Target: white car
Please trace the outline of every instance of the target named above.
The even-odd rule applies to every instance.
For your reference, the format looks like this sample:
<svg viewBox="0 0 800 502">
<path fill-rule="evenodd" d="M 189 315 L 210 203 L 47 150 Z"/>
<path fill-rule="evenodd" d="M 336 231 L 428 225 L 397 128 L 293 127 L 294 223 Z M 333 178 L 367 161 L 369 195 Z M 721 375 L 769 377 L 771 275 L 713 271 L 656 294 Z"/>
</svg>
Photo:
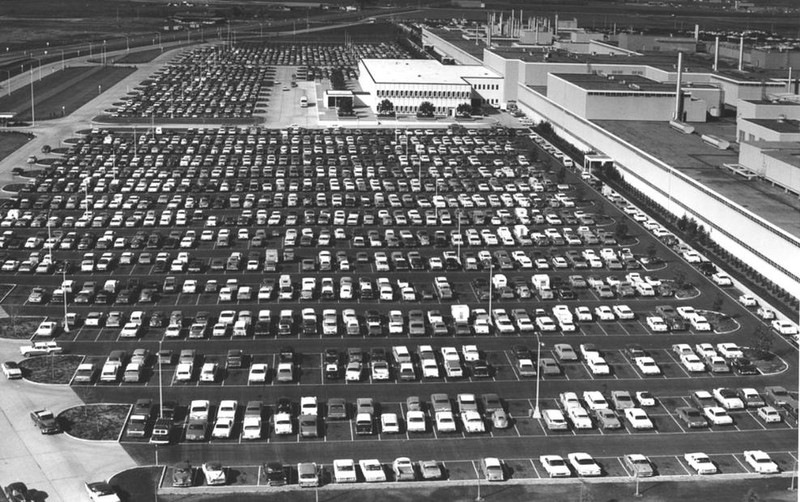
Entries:
<svg viewBox="0 0 800 502">
<path fill-rule="evenodd" d="M 345 373 L 345 380 L 348 382 L 359 382 L 362 377 L 362 364 L 358 362 L 352 362 L 348 364 Z"/>
<path fill-rule="evenodd" d="M 478 349 L 476 345 L 462 345 L 462 351 L 463 357 L 465 362 L 469 362 L 476 361 L 480 359 L 480 355 Z"/>
<path fill-rule="evenodd" d="M 232 432 L 234 421 L 232 418 L 226 418 L 218 418 L 216 422 L 212 431 L 212 438 L 230 438 Z"/>
<path fill-rule="evenodd" d="M 194 400 L 190 402 L 189 411 L 189 419 L 208 420 L 209 414 L 210 402 L 207 400 Z"/>
<path fill-rule="evenodd" d="M 586 359 L 586 363 L 593 374 L 598 375 L 606 375 L 610 374 L 610 368 L 607 363 L 605 359 L 601 356 L 593 356 Z"/>
<path fill-rule="evenodd" d="M 572 453 L 568 454 L 568 460 L 579 476 L 600 476 L 602 472 L 600 467 L 588 453 L 578 452 L 580 453 Z"/>
<path fill-rule="evenodd" d="M 727 359 L 733 359 L 745 357 L 740 348 L 734 343 L 728 343 L 718 343 L 716 347 L 719 354 L 723 357 Z"/>
<path fill-rule="evenodd" d="M 692 372 L 705 372 L 705 365 L 696 354 L 684 354 L 680 356 L 681 364 L 685 367 L 687 371 Z"/>
<path fill-rule="evenodd" d="M 650 407 L 655 406 L 656 402 L 654 397 L 647 391 L 636 391 L 635 394 L 636 399 L 641 407 Z"/>
<path fill-rule="evenodd" d="M 717 388 L 712 391 L 713 396 L 720 405 L 727 410 L 733 410 L 744 409 L 745 407 L 744 403 L 735 391 L 729 388 Z"/>
<path fill-rule="evenodd" d="M 687 250 L 682 253 L 685 260 L 690 263 L 700 263 L 702 260 L 700 254 L 693 250 Z"/>
<path fill-rule="evenodd" d="M 634 319 L 635 315 L 633 311 L 626 305 L 614 305 L 612 308 L 614 312 L 619 319 L 628 320 Z"/>
<path fill-rule="evenodd" d="M 641 430 L 646 430 L 653 429 L 653 424 L 646 412 L 642 408 L 627 408 L 623 410 L 626 419 L 634 429 Z"/>
<path fill-rule="evenodd" d="M 658 316 L 649 316 L 645 319 L 650 329 L 654 332 L 668 332 L 668 326 L 665 322 L 663 318 Z"/>
<path fill-rule="evenodd" d="M 585 391 L 583 394 L 583 399 L 586 404 L 590 410 L 594 411 L 600 409 L 608 409 L 609 405 L 607 401 L 600 391 Z"/>
<path fill-rule="evenodd" d="M 571 471 L 568 465 L 560 455 L 540 455 L 539 460 L 550 478 L 559 477 L 571 477 Z"/>
<path fill-rule="evenodd" d="M 407 412 L 406 417 L 406 428 L 408 432 L 427 432 L 426 417 L 424 412 L 420 410 L 412 410 Z"/>
<path fill-rule="evenodd" d="M 706 454 L 701 452 L 696 452 L 694 453 L 688 453 L 684 455 L 684 459 L 699 475 L 714 474 L 718 472 L 718 471 L 716 466 Z"/>
<path fill-rule="evenodd" d="M 92 502 L 120 502 L 120 499 L 111 485 L 105 482 L 84 483 L 87 494 Z M 20 498 L 12 497 L 17 500 L 32 500 L 23 496 L 24 497 Z"/>
<path fill-rule="evenodd" d="M 228 418 L 235 419 L 236 417 L 238 406 L 238 402 L 235 400 L 224 400 L 220 402 L 219 408 L 217 412 L 217 418 Z"/>
<path fill-rule="evenodd" d="M 318 402 L 316 396 L 304 396 L 300 398 L 300 415 L 312 415 L 316 416 L 318 412 Z"/>
<path fill-rule="evenodd" d="M 617 320 L 613 310 L 607 306 L 599 306 L 595 308 L 595 313 L 600 321 L 612 321 Z"/>
<path fill-rule="evenodd" d="M 265 383 L 267 379 L 268 369 L 268 364 L 264 363 L 253 363 L 250 368 L 248 378 L 248 383 Z"/>
<path fill-rule="evenodd" d="M 566 410 L 572 407 L 581 407 L 581 404 L 577 394 L 573 392 L 564 392 L 559 395 L 559 400 L 562 407 Z"/>
<path fill-rule="evenodd" d="M 465 432 L 470 433 L 481 433 L 485 432 L 485 425 L 483 419 L 480 414 L 476 411 L 469 410 L 461 413 L 461 419 Z"/>
<path fill-rule="evenodd" d="M 765 406 L 757 409 L 757 415 L 766 423 L 778 423 L 782 421 L 782 416 L 775 407 L 769 406 Z"/>
<path fill-rule="evenodd" d="M 575 314 L 578 321 L 583 322 L 583 321 L 590 322 L 594 319 L 591 311 L 589 307 L 583 306 L 579 306 L 574 309 Z"/>
<path fill-rule="evenodd" d="M 193 294 L 197 292 L 197 280 L 188 279 L 184 281 L 182 288 L 182 294 Z"/>
<path fill-rule="evenodd" d="M 776 320 L 771 322 L 772 328 L 782 335 L 792 336 L 798 334 L 798 328 L 795 324 L 788 321 Z"/>
<path fill-rule="evenodd" d="M 353 459 L 335 459 L 333 462 L 333 477 L 335 483 L 354 483 L 357 481 L 357 477 L 355 467 L 355 463 Z"/>
<path fill-rule="evenodd" d="M 719 286 L 732 286 L 732 280 L 730 276 L 722 272 L 718 272 L 712 275 L 712 280 Z"/>
<path fill-rule="evenodd" d="M 747 307 L 754 307 L 758 305 L 757 300 L 751 295 L 747 294 L 743 294 L 738 297 L 739 303 Z"/>
<path fill-rule="evenodd" d="M 456 432 L 456 423 L 452 412 L 448 411 L 438 411 L 435 415 L 435 419 L 436 427 L 438 432 Z"/>
<path fill-rule="evenodd" d="M 274 431 L 276 435 L 290 435 L 294 433 L 292 416 L 288 413 L 285 412 L 275 413 L 273 420 Z"/>
<path fill-rule="evenodd" d="M 381 432 L 388 434 L 396 434 L 400 432 L 400 428 L 397 414 L 393 413 L 382 413 L 381 416 Z"/>
<path fill-rule="evenodd" d="M 766 452 L 759 450 L 749 450 L 743 452 L 744 457 L 747 462 L 757 473 L 764 474 L 771 474 L 779 472 L 779 467 L 770 457 Z"/>
<path fill-rule="evenodd" d="M 585 409 L 579 406 L 572 406 L 566 410 L 567 415 L 572 423 L 575 429 L 592 429 L 592 421 Z"/>
<path fill-rule="evenodd" d="M 713 406 L 711 407 L 706 407 L 703 409 L 703 413 L 710 422 L 715 425 L 733 425 L 733 419 L 727 412 L 724 408 L 717 406 Z"/>
<path fill-rule="evenodd" d="M 635 362 L 640 371 L 645 375 L 660 375 L 661 371 L 659 367 L 653 358 L 648 356 L 634 358 Z"/>
<path fill-rule="evenodd" d="M 211 461 L 213 462 L 205 462 L 201 468 L 205 478 L 207 485 L 224 485 L 226 482 L 226 475 L 221 463 Z"/>
<path fill-rule="evenodd" d="M 386 475 L 380 461 L 376 459 L 359 460 L 359 465 L 366 482 L 386 482 Z"/>
<path fill-rule="evenodd" d="M 695 350 L 697 354 L 701 357 L 712 357 L 718 355 L 712 344 L 708 343 L 699 343 L 695 345 Z"/>
</svg>

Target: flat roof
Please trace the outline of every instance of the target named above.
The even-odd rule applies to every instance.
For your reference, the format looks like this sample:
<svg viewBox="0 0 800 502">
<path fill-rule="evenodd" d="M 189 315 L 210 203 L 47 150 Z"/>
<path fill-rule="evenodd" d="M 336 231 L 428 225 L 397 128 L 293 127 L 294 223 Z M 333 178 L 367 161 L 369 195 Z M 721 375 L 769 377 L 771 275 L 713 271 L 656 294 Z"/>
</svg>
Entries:
<svg viewBox="0 0 800 502">
<path fill-rule="evenodd" d="M 576 64 L 614 64 L 645 65 L 668 71 L 675 71 L 677 66 L 677 55 L 673 53 L 647 52 L 637 55 L 599 55 L 571 53 L 565 50 L 533 51 L 529 49 L 504 47 L 487 49 L 507 59 L 519 59 L 525 62 L 571 63 Z M 712 62 L 700 57 L 692 55 L 684 55 L 684 68 L 687 73 L 712 73 Z"/>
<path fill-rule="evenodd" d="M 376 83 L 417 84 L 434 84 L 469 85 L 464 78 L 501 78 L 497 74 L 481 65 L 444 65 L 434 60 L 381 59 L 363 59 L 362 63 Z"/>
<path fill-rule="evenodd" d="M 800 121 L 796 120 L 788 119 L 779 120 L 775 119 L 747 118 L 749 119 L 742 119 L 773 131 L 780 133 L 800 133 Z"/>
<path fill-rule="evenodd" d="M 697 128 L 695 134 L 687 135 L 673 130 L 667 122 L 633 121 L 593 121 L 598 125 L 721 195 L 731 200 L 794 236 L 800 239 L 800 199 L 766 182 L 755 179 L 747 180 L 721 168 L 725 163 L 733 164 L 738 163 L 738 153 L 731 150 L 719 150 L 705 144 L 699 136 L 709 134 L 734 142 L 736 137 L 736 127 L 734 119 L 726 118 L 716 122 L 691 124 Z"/>
<path fill-rule="evenodd" d="M 606 77 L 596 74 L 581 74 L 559 73 L 552 73 L 551 75 L 571 83 L 585 90 L 608 91 L 625 91 L 658 92 L 660 93 L 669 92 L 675 93 L 675 85 L 663 84 L 638 75 L 613 75 Z"/>
<path fill-rule="evenodd" d="M 474 30 L 468 34 L 474 38 L 470 40 L 464 38 L 465 33 L 460 30 L 448 30 L 440 28 L 436 28 L 426 27 L 425 29 L 429 32 L 452 44 L 468 54 L 481 60 L 483 59 L 483 49 L 486 47 L 485 42 L 485 31 L 481 30 L 478 33 L 480 38 L 478 44 L 475 43 L 474 37 L 475 33 Z"/>
<path fill-rule="evenodd" d="M 768 106 L 800 106 L 800 103 L 788 100 L 779 100 L 775 101 L 773 100 L 757 99 L 752 100 L 742 100 L 745 102 L 759 105 Z"/>
</svg>

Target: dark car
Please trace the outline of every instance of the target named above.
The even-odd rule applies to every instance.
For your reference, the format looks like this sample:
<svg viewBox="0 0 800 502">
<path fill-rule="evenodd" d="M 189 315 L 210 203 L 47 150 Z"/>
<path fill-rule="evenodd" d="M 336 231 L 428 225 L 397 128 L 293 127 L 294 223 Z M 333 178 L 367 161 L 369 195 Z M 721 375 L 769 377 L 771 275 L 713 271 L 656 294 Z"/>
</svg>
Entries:
<svg viewBox="0 0 800 502">
<path fill-rule="evenodd" d="M 707 421 L 700 411 L 692 407 L 680 407 L 676 409 L 676 413 L 679 419 L 683 421 L 689 428 L 699 428 L 707 426 Z"/>
<path fill-rule="evenodd" d="M 745 358 L 736 358 L 731 361 L 731 366 L 734 371 L 742 375 L 756 375 L 760 373 L 756 365 L 752 363 L 749 359 Z"/>
<path fill-rule="evenodd" d="M 41 409 L 39 410 L 35 410 L 30 413 L 31 418 L 36 426 L 42 434 L 53 434 L 61 432 L 61 429 L 57 422 L 55 417 L 51 411 L 46 409 Z"/>
<path fill-rule="evenodd" d="M 193 485 L 193 469 L 188 461 L 183 461 L 173 466 L 172 483 L 174 487 L 189 487 Z"/>
<path fill-rule="evenodd" d="M 346 420 L 348 415 L 346 401 L 341 398 L 329 398 L 327 404 L 327 420 Z"/>
<path fill-rule="evenodd" d="M 287 484 L 289 476 L 289 468 L 278 462 L 270 462 L 264 465 L 264 472 L 269 486 L 283 486 Z"/>
</svg>

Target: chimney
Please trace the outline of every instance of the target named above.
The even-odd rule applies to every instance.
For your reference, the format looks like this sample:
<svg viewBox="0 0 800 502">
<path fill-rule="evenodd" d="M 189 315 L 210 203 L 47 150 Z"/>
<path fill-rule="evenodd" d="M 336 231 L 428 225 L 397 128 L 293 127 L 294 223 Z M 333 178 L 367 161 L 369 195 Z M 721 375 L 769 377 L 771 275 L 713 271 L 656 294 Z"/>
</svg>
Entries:
<svg viewBox="0 0 800 502">
<path fill-rule="evenodd" d="M 741 71 L 743 70 L 743 61 L 744 43 L 744 39 L 743 35 L 740 35 L 739 57 L 738 64 L 738 70 Z"/>
<path fill-rule="evenodd" d="M 682 88 L 682 52 L 678 52 L 678 65 L 677 72 L 676 93 L 675 112 L 674 121 L 682 121 L 683 111 Z"/>
<path fill-rule="evenodd" d="M 719 49 L 719 36 L 716 36 L 715 42 L 714 61 L 713 69 L 714 71 L 718 71 Z"/>
</svg>

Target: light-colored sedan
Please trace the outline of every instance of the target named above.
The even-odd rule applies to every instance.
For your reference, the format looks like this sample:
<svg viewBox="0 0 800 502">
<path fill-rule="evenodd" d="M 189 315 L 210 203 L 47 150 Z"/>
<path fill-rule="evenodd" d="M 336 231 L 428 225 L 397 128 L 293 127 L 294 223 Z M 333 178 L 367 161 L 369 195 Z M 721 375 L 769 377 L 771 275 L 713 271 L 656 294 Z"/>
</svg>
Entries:
<svg viewBox="0 0 800 502">
<path fill-rule="evenodd" d="M 779 472 L 779 467 L 770 457 L 766 452 L 759 450 L 749 450 L 743 452 L 744 457 L 747 462 L 757 473 L 764 474 L 771 474 Z"/>
<path fill-rule="evenodd" d="M 636 357 L 635 362 L 640 371 L 645 375 L 660 375 L 661 371 L 659 367 L 653 358 L 648 356 L 642 357 Z"/>
<path fill-rule="evenodd" d="M 772 328 L 782 335 L 790 336 L 798 334 L 798 327 L 793 322 L 779 320 L 775 320 L 771 322 Z"/>
<path fill-rule="evenodd" d="M 588 357 L 586 361 L 587 365 L 592 373 L 596 375 L 606 375 L 610 374 L 610 368 L 605 359 L 601 356 Z"/>
<path fill-rule="evenodd" d="M 692 453 L 688 453 L 684 455 L 684 459 L 695 472 L 701 475 L 714 474 L 718 472 L 718 470 L 716 466 L 706 454 L 701 452 L 696 452 Z"/>
<path fill-rule="evenodd" d="M 766 423 L 778 423 L 782 421 L 782 416 L 775 407 L 769 406 L 765 406 L 757 409 L 757 415 Z"/>
<path fill-rule="evenodd" d="M 540 455 L 539 460 L 550 478 L 559 477 L 571 477 L 571 471 L 568 465 L 560 455 Z"/>
<path fill-rule="evenodd" d="M 639 454 L 626 454 L 623 458 L 624 464 L 634 477 L 650 477 L 654 475 L 654 470 L 652 464 L 646 456 Z"/>
<path fill-rule="evenodd" d="M 573 453 L 568 454 L 568 461 L 580 476 L 599 476 L 602 474 L 602 470 L 592 456 L 587 453 L 581 452 Z"/>
<path fill-rule="evenodd" d="M 481 460 L 481 470 L 486 480 L 492 482 L 501 481 L 505 481 L 505 475 L 503 465 L 501 460 L 495 457 L 486 457 Z"/>
<path fill-rule="evenodd" d="M 668 332 L 668 327 L 663 318 L 656 316 L 649 316 L 645 319 L 650 329 L 654 332 Z"/>
<path fill-rule="evenodd" d="M 715 406 L 710 407 L 706 407 L 703 409 L 703 413 L 710 422 L 715 425 L 733 425 L 733 418 L 728 414 L 726 410 L 721 407 Z"/>
<path fill-rule="evenodd" d="M 616 316 L 611 308 L 607 306 L 600 306 L 595 308 L 595 313 L 600 321 L 612 321 L 616 320 Z"/>
<path fill-rule="evenodd" d="M 253 363 L 249 371 L 248 379 L 248 383 L 265 383 L 267 379 L 268 369 L 268 364 L 264 363 Z"/>
<path fill-rule="evenodd" d="M 366 482 L 386 482 L 386 474 L 379 460 L 375 459 L 365 459 L 358 462 Z"/>
<path fill-rule="evenodd" d="M 681 364 L 685 367 L 687 371 L 692 372 L 705 372 L 705 366 L 698 356 L 694 354 L 684 354 L 680 356 Z"/>
<path fill-rule="evenodd" d="M 614 305 L 612 308 L 614 312 L 619 319 L 626 320 L 631 320 L 635 318 L 634 312 L 626 305 Z"/>
<path fill-rule="evenodd" d="M 397 414 L 393 413 L 382 413 L 381 416 L 381 432 L 389 434 L 396 434 L 400 432 L 400 428 Z"/>
<path fill-rule="evenodd" d="M 337 459 L 333 461 L 333 478 L 335 483 L 354 483 L 357 481 L 357 477 L 355 467 L 355 463 L 353 459 Z"/>
<path fill-rule="evenodd" d="M 435 413 L 435 419 L 436 427 L 438 432 L 456 432 L 456 423 L 452 412 L 448 411 L 440 411 Z"/>
<path fill-rule="evenodd" d="M 639 430 L 646 430 L 653 429 L 653 424 L 646 412 L 640 408 L 626 408 L 624 411 L 624 416 L 634 429 Z"/>
</svg>

